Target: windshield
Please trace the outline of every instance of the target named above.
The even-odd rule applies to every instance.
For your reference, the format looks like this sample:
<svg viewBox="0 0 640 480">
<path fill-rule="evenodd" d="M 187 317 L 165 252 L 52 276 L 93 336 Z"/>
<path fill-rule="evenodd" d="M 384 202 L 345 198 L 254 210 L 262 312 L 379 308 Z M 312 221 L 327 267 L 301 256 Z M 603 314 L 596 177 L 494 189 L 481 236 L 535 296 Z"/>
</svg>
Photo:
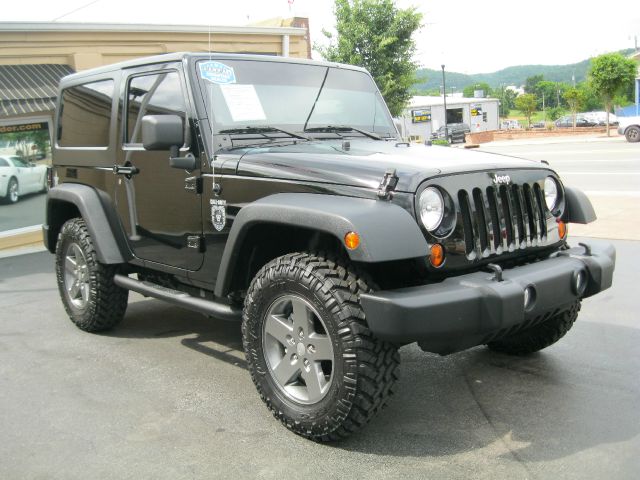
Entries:
<svg viewBox="0 0 640 480">
<path fill-rule="evenodd" d="M 351 127 L 378 134 L 383 137 L 396 136 L 395 128 L 377 88 L 369 75 L 359 71 L 314 65 L 248 60 L 225 60 L 202 60 L 197 63 L 196 69 L 207 108 L 208 116 L 213 119 L 214 133 L 244 129 L 248 127 L 271 127 L 298 133 L 320 127 Z"/>
</svg>

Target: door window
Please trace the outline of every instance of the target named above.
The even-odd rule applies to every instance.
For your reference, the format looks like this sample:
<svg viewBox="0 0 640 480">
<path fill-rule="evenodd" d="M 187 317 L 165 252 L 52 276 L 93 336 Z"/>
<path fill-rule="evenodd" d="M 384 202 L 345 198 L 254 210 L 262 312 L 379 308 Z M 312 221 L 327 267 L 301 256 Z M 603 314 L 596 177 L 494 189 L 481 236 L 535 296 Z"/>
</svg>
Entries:
<svg viewBox="0 0 640 480">
<path fill-rule="evenodd" d="M 141 119 L 146 115 L 177 115 L 184 119 L 186 118 L 186 105 L 178 72 L 174 71 L 170 71 L 155 74 L 133 77 L 129 82 L 127 92 L 126 144 L 141 144 Z"/>
</svg>

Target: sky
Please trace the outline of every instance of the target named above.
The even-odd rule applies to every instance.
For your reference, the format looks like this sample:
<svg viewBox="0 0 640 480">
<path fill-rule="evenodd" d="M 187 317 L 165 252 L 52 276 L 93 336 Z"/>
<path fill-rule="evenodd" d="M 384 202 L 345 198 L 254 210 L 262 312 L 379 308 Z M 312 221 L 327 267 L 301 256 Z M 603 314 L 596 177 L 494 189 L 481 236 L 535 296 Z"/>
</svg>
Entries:
<svg viewBox="0 0 640 480">
<path fill-rule="evenodd" d="M 395 0 L 399 8 L 416 7 L 423 15 L 423 26 L 415 35 L 417 46 L 416 61 L 423 67 L 440 69 L 443 63 L 447 70 L 464 73 L 492 72 L 509 66 L 527 64 L 564 64 L 577 62 L 606 52 L 635 47 L 635 36 L 640 46 L 640 11 L 637 0 L 618 0 L 609 4 L 605 2 L 566 0 L 505 1 L 491 0 L 476 1 L 462 0 L 455 1 Z M 156 0 L 31 0 L 24 3 L 15 1 L 3 2 L 1 21 L 40 21 L 219 25 L 243 25 L 274 17 L 304 16 L 309 18 L 312 44 L 325 41 L 322 30 L 334 28 L 333 0 L 294 0 L 291 6 L 287 0 L 185 0 L 162 3 Z"/>
</svg>

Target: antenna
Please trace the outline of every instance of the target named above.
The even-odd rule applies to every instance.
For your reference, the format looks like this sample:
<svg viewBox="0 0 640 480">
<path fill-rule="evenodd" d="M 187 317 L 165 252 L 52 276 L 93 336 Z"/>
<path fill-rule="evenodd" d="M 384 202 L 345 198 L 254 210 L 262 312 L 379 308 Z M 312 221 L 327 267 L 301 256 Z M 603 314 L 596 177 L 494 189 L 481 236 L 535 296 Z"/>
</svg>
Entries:
<svg viewBox="0 0 640 480">
<path fill-rule="evenodd" d="M 210 162 L 211 167 L 212 171 L 212 189 L 215 195 L 218 196 L 219 190 L 216 184 L 215 175 L 215 171 L 214 136 L 214 130 L 213 121 L 212 117 L 211 112 L 207 112 L 208 121 L 210 129 L 211 144 L 211 152 L 212 156 Z M 208 29 L 208 39 L 209 61 L 212 61 L 212 26 L 209 22 Z M 209 88 L 209 109 L 212 110 L 213 104 L 213 86 L 208 84 Z"/>
</svg>

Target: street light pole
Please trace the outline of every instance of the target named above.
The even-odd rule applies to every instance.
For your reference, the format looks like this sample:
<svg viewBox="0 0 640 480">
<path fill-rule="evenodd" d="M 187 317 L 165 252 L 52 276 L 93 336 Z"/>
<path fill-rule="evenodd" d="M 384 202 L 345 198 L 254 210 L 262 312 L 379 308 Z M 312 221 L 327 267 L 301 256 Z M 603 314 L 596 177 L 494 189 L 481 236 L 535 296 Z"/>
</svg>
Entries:
<svg viewBox="0 0 640 480">
<path fill-rule="evenodd" d="M 444 121 L 445 131 L 445 139 L 448 140 L 449 136 L 448 137 L 447 115 L 446 93 L 445 72 L 445 65 L 443 64 L 441 65 L 442 71 L 443 90 L 444 110 L 444 117 L 445 123 Z"/>
</svg>

